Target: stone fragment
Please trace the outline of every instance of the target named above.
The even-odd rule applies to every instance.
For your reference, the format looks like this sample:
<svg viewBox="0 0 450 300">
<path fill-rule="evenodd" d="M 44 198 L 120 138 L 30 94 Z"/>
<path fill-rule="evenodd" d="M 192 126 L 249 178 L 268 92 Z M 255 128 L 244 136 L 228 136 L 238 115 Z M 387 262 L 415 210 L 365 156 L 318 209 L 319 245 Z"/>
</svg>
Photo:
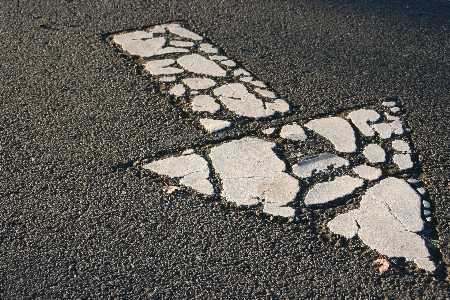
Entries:
<svg viewBox="0 0 450 300">
<path fill-rule="evenodd" d="M 370 144 L 365 147 L 365 148 L 363 152 L 364 156 L 367 158 L 370 163 L 381 163 L 385 162 L 386 158 L 386 155 L 384 150 L 377 144 Z"/>
<path fill-rule="evenodd" d="M 391 127 L 394 134 L 398 135 L 402 135 L 404 132 L 403 125 L 405 124 L 399 119 L 400 120 L 395 120 L 389 123 Z"/>
<path fill-rule="evenodd" d="M 170 40 L 170 44 L 176 47 L 190 47 L 194 46 L 194 43 L 193 42 L 183 41 L 172 40 L 171 42 Z"/>
<path fill-rule="evenodd" d="M 262 96 L 269 98 L 276 98 L 276 97 L 275 93 L 274 93 L 270 91 L 258 88 L 255 88 L 255 92 L 256 92 Z"/>
<path fill-rule="evenodd" d="M 392 145 L 393 149 L 394 149 L 400 152 L 407 153 L 411 153 L 411 151 L 409 145 L 406 141 L 400 140 L 394 140 L 393 142 L 392 140 Z"/>
<path fill-rule="evenodd" d="M 317 119 L 310 121 L 305 126 L 323 136 L 329 140 L 334 145 L 336 150 L 340 152 L 351 153 L 355 152 L 357 149 L 356 145 L 354 132 L 350 124 L 346 120 L 336 117 L 325 118 Z"/>
<path fill-rule="evenodd" d="M 185 38 L 193 40 L 202 40 L 203 38 L 197 34 L 189 30 L 182 27 L 181 26 L 180 24 L 169 24 L 168 23 L 167 28 L 170 32 L 179 36 Z"/>
<path fill-rule="evenodd" d="M 245 77 L 240 77 L 240 80 L 244 82 L 249 82 L 253 80 L 253 77 L 249 76 L 243 76 Z"/>
<path fill-rule="evenodd" d="M 236 63 L 232 60 L 225 60 L 220 62 L 221 64 L 231 68 L 236 66 Z"/>
<path fill-rule="evenodd" d="M 425 195 L 426 194 L 426 190 L 424 188 L 420 187 L 416 189 L 418 193 L 419 192 L 421 195 Z"/>
<path fill-rule="evenodd" d="M 190 89 L 200 90 L 205 89 L 207 89 L 216 85 L 216 83 L 214 80 L 207 78 L 186 78 L 182 80 Z"/>
<path fill-rule="evenodd" d="M 218 49 L 212 46 L 211 44 L 207 43 L 201 43 L 200 46 L 200 51 L 202 51 L 206 53 L 214 54 L 218 53 Z"/>
<path fill-rule="evenodd" d="M 142 57 L 150 57 L 169 53 L 173 53 L 188 52 L 188 50 L 183 48 L 168 47 L 164 47 L 166 40 L 164 37 L 158 37 L 154 38 L 152 33 L 147 32 L 143 31 L 136 31 L 128 33 L 115 35 L 113 39 L 115 43 L 121 45 L 123 49 L 132 55 L 136 55 Z"/>
<path fill-rule="evenodd" d="M 385 101 L 387 102 L 382 102 L 382 105 L 388 107 L 392 107 L 396 105 L 397 105 L 397 103 L 393 101 Z"/>
<path fill-rule="evenodd" d="M 423 206 L 425 209 L 429 209 L 431 206 L 430 202 L 429 202 L 425 200 L 423 200 Z"/>
<path fill-rule="evenodd" d="M 152 162 L 143 166 L 144 169 L 147 169 L 159 174 L 169 176 L 173 178 L 179 178 L 180 184 L 191 187 L 201 193 L 208 195 L 214 195 L 214 188 L 208 179 L 210 171 L 206 160 L 197 154 L 191 154 L 176 157 L 172 157 Z"/>
<path fill-rule="evenodd" d="M 212 96 L 206 95 L 198 95 L 193 99 L 192 103 L 192 107 L 193 111 L 204 111 L 212 113 L 214 113 L 220 110 L 220 104 L 218 104 Z"/>
<path fill-rule="evenodd" d="M 411 159 L 411 155 L 409 154 L 394 154 L 393 159 L 394 163 L 398 166 L 400 170 L 405 170 L 409 169 L 413 167 L 413 163 Z"/>
<path fill-rule="evenodd" d="M 183 96 L 185 93 L 185 88 L 183 84 L 176 84 L 176 85 L 172 87 L 169 91 L 170 94 L 177 96 Z"/>
<path fill-rule="evenodd" d="M 389 110 L 391 110 L 391 112 L 396 113 L 400 112 L 402 110 L 398 107 L 393 107 Z"/>
<path fill-rule="evenodd" d="M 376 123 L 378 124 L 373 124 L 372 126 L 379 134 L 382 139 L 389 139 L 391 136 L 393 132 L 393 130 L 390 124 L 388 123 Z"/>
<path fill-rule="evenodd" d="M 266 115 L 269 116 L 270 116 L 278 112 L 283 113 L 285 113 L 289 111 L 290 109 L 289 104 L 285 101 L 281 99 L 277 99 L 272 102 L 267 102 L 265 103 L 266 107 Z"/>
<path fill-rule="evenodd" d="M 158 25 L 156 26 L 150 31 L 154 34 L 162 34 L 166 33 L 166 27 L 161 25 Z"/>
<path fill-rule="evenodd" d="M 226 77 L 227 72 L 214 62 L 198 54 L 192 54 L 186 55 L 178 58 L 177 62 L 185 69 L 190 72 L 199 74 L 212 76 L 219 77 Z"/>
<path fill-rule="evenodd" d="M 427 217 L 431 215 L 431 212 L 428 210 L 424 210 L 423 213 L 425 217 Z"/>
<path fill-rule="evenodd" d="M 366 136 L 374 136 L 375 133 L 371 126 L 367 123 L 369 122 L 373 122 L 377 121 L 380 117 L 380 116 L 376 111 L 372 110 L 363 109 L 359 109 L 350 113 L 347 117 L 347 118 L 351 120 L 353 124 L 357 127 L 362 134 Z"/>
<path fill-rule="evenodd" d="M 415 185 L 419 183 L 419 180 L 412 178 L 407 181 L 411 184 L 414 184 Z"/>
<path fill-rule="evenodd" d="M 163 77 L 159 78 L 159 81 L 164 82 L 172 82 L 176 80 L 176 77 L 172 76 L 166 76 L 168 77 Z"/>
<path fill-rule="evenodd" d="M 262 203 L 264 207 L 263 211 L 285 217 L 291 217 L 295 214 L 295 209 L 285 206 L 294 200 L 300 188 L 297 180 L 285 172 L 285 163 L 277 157 L 273 150 L 275 143 L 270 142 L 260 139 L 247 137 L 222 144 L 211 149 L 210 156 L 216 174 L 218 174 L 222 182 L 222 195 L 227 201 L 236 203 L 238 205 L 256 205 Z"/>
<path fill-rule="evenodd" d="M 269 135 L 273 134 L 275 132 L 275 128 L 271 127 L 269 128 L 268 128 L 262 131 L 264 134 Z"/>
<path fill-rule="evenodd" d="M 266 88 L 266 85 L 261 81 L 256 81 L 252 80 L 254 81 L 250 81 L 250 85 L 251 83 L 252 85 L 264 88 Z"/>
<path fill-rule="evenodd" d="M 362 198 L 359 209 L 352 210 L 348 212 L 338 216 L 333 220 L 329 222 L 328 227 L 335 233 L 340 234 L 348 238 L 358 235 L 364 243 L 373 249 L 376 249 L 385 255 L 392 257 L 404 257 L 408 260 L 414 261 L 419 267 L 432 272 L 435 268 L 433 263 L 429 258 L 429 252 L 422 238 L 418 235 L 414 233 L 423 230 L 423 222 L 421 218 L 420 196 L 404 181 L 400 179 L 390 177 L 383 180 L 368 190 Z M 358 228 L 355 228 L 355 221 Z"/>
<path fill-rule="evenodd" d="M 210 58 L 208 59 L 220 61 L 225 60 L 227 60 L 227 57 L 226 56 L 216 55 L 212 55 L 208 57 Z"/>
<path fill-rule="evenodd" d="M 183 150 L 182 155 L 189 155 L 194 153 L 194 149 L 188 149 L 184 151 Z"/>
<path fill-rule="evenodd" d="M 280 135 L 283 138 L 295 141 L 306 141 L 307 137 L 306 133 L 305 132 L 301 126 L 295 123 L 291 125 L 285 125 L 281 128 Z"/>
<path fill-rule="evenodd" d="M 200 121 L 201 124 L 208 132 L 213 133 L 222 130 L 231 126 L 231 122 L 223 120 L 217 120 L 206 118 L 201 118 Z"/>
<path fill-rule="evenodd" d="M 313 172 L 320 172 L 327 171 L 329 167 L 338 168 L 344 166 L 348 166 L 350 162 L 346 159 L 333 154 L 323 153 L 319 155 L 314 157 L 308 157 L 304 159 L 300 162 L 292 167 L 293 173 L 297 176 L 301 178 L 307 178 L 312 176 Z"/>
<path fill-rule="evenodd" d="M 380 169 L 373 167 L 365 165 L 361 165 L 354 167 L 353 170 L 358 176 L 364 179 L 372 181 L 373 180 L 375 180 L 381 177 L 382 176 L 382 172 Z"/>
<path fill-rule="evenodd" d="M 398 121 L 401 119 L 397 116 L 395 116 L 388 114 L 386 114 L 386 119 L 389 121 Z"/>
<path fill-rule="evenodd" d="M 246 76 L 250 76 L 251 74 L 245 70 L 241 68 L 236 70 L 235 70 L 233 74 L 235 75 L 233 76 L 237 76 L 235 77 L 242 75 Z"/>
<path fill-rule="evenodd" d="M 169 67 L 169 66 L 174 64 L 176 60 L 170 59 L 163 59 L 161 60 L 156 60 L 150 61 L 144 64 L 145 69 L 153 75 L 167 75 L 176 74 L 184 72 L 184 70 L 179 68 L 173 67 Z"/>
<path fill-rule="evenodd" d="M 356 189 L 360 187 L 364 184 L 364 180 L 346 175 L 337 178 L 332 181 L 324 182 L 315 184 L 308 192 L 305 198 L 305 205 L 312 205 L 321 204 L 336 200 L 345 196 L 352 194 Z"/>
</svg>

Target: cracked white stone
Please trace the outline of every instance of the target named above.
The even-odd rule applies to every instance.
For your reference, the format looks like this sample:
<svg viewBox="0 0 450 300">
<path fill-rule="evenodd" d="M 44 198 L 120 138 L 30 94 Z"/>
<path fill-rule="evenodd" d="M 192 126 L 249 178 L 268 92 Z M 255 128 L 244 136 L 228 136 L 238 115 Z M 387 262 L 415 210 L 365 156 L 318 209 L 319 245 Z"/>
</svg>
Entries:
<svg viewBox="0 0 450 300">
<path fill-rule="evenodd" d="M 198 95 L 193 99 L 192 103 L 192 107 L 193 111 L 204 111 L 212 113 L 215 113 L 220 110 L 220 104 L 218 104 L 212 96 L 206 95 Z"/>
<path fill-rule="evenodd" d="M 162 34 L 166 33 L 166 26 L 164 25 L 165 26 L 159 25 L 156 26 L 152 29 L 151 30 L 152 33 L 157 34 Z"/>
<path fill-rule="evenodd" d="M 201 43 L 200 46 L 200 51 L 211 54 L 215 54 L 218 53 L 218 49 L 212 46 L 211 44 L 207 43 Z"/>
<path fill-rule="evenodd" d="M 249 82 L 253 80 L 253 77 L 249 76 L 243 76 L 245 77 L 240 77 L 240 80 L 244 82 Z"/>
<path fill-rule="evenodd" d="M 221 179 L 223 188 L 221 194 L 227 201 L 234 202 L 238 205 L 256 205 L 262 203 L 264 206 L 263 211 L 267 213 L 287 217 L 293 217 L 295 214 L 295 209 L 285 206 L 294 200 L 300 188 L 297 180 L 285 172 L 285 163 L 277 157 L 273 150 L 275 143 L 270 142 L 260 139 L 247 137 L 222 144 L 211 149 L 210 156 L 215 171 Z"/>
<path fill-rule="evenodd" d="M 152 33 L 147 32 L 143 31 L 136 31 L 128 33 L 115 35 L 113 39 L 115 43 L 119 44 L 127 52 L 132 55 L 136 55 L 142 57 L 151 57 L 164 54 L 172 53 L 176 53 L 189 52 L 189 50 L 183 48 L 169 47 L 163 47 L 166 43 L 166 39 L 163 37 L 158 37 L 154 38 Z"/>
<path fill-rule="evenodd" d="M 388 114 L 386 114 L 386 119 L 389 121 L 398 121 L 401 119 L 397 116 L 395 116 Z"/>
<path fill-rule="evenodd" d="M 261 81 L 250 81 L 250 85 L 251 83 L 252 85 L 264 88 L 268 87 Z"/>
<path fill-rule="evenodd" d="M 216 83 L 214 80 L 207 78 L 186 78 L 182 80 L 189 88 L 197 90 L 207 89 L 216 85 Z"/>
<path fill-rule="evenodd" d="M 358 188 L 364 185 L 364 180 L 346 175 L 337 178 L 332 181 L 324 182 L 315 184 L 309 191 L 306 196 L 304 201 L 306 205 L 313 205 L 326 203 L 341 198 L 345 196 L 350 195 Z"/>
<path fill-rule="evenodd" d="M 266 107 L 266 115 L 269 116 L 270 116 L 276 113 L 276 112 L 285 113 L 289 111 L 291 109 L 290 108 L 289 104 L 285 101 L 281 99 L 277 99 L 272 102 L 267 102 L 265 103 Z"/>
<path fill-rule="evenodd" d="M 212 76 L 219 77 L 226 77 L 227 72 L 218 65 L 213 61 L 206 58 L 198 54 L 191 54 L 180 57 L 177 61 L 182 67 L 188 71 L 199 74 Z"/>
<path fill-rule="evenodd" d="M 189 30 L 182 27 L 181 26 L 180 24 L 169 24 L 168 23 L 167 28 L 170 32 L 179 36 L 185 38 L 193 40 L 202 40 L 203 38 L 197 34 Z"/>
<path fill-rule="evenodd" d="M 183 150 L 182 155 L 189 155 L 194 153 L 194 149 L 188 149 L 184 151 Z"/>
<path fill-rule="evenodd" d="M 354 153 L 357 149 L 355 139 L 355 135 L 353 129 L 349 123 L 345 120 L 341 118 L 335 117 L 330 117 L 328 118 L 324 118 L 313 120 L 305 124 L 306 127 L 316 132 L 331 141 L 337 151 L 342 152 L 349 153 Z"/>
<path fill-rule="evenodd" d="M 396 113 L 400 112 L 402 110 L 398 107 L 393 107 L 389 110 L 391 110 L 391 112 Z"/>
<path fill-rule="evenodd" d="M 384 150 L 377 144 L 370 144 L 365 147 L 365 148 L 363 152 L 364 156 L 368 159 L 368 161 L 375 164 L 377 163 L 381 163 L 385 162 L 386 158 L 386 154 Z"/>
<path fill-rule="evenodd" d="M 423 200 L 423 206 L 425 209 L 429 209 L 431 206 L 430 202 L 429 202 L 425 200 Z"/>
<path fill-rule="evenodd" d="M 262 96 L 269 98 L 276 98 L 276 97 L 275 93 L 274 93 L 270 91 L 258 88 L 255 88 L 255 92 L 256 92 Z"/>
<path fill-rule="evenodd" d="M 378 133 L 382 139 L 389 139 L 391 136 L 393 132 L 393 129 L 389 123 L 376 123 L 378 124 L 373 124 L 372 126 Z"/>
<path fill-rule="evenodd" d="M 262 100 L 258 98 L 252 93 L 250 93 L 244 85 L 240 83 L 228 83 L 214 89 L 213 93 L 230 110 L 239 115 L 256 118 L 264 117 L 272 115 L 277 112 L 284 112 L 289 109 L 289 105 L 284 100 L 278 101 L 276 100 L 272 103 L 266 102 L 266 109 Z"/>
<path fill-rule="evenodd" d="M 173 67 L 168 67 L 170 66 L 174 64 L 175 64 L 175 60 L 171 59 L 164 59 L 160 60 L 156 60 L 150 61 L 144 64 L 145 69 L 153 75 L 167 75 L 176 74 L 184 72 L 184 70 L 179 68 Z"/>
<path fill-rule="evenodd" d="M 233 74 L 233 75 L 237 77 L 238 76 L 242 75 L 246 76 L 250 76 L 251 74 L 247 71 L 241 68 L 236 70 L 235 70 Z"/>
<path fill-rule="evenodd" d="M 347 118 L 351 120 L 352 122 L 364 136 L 374 136 L 375 133 L 371 126 L 367 123 L 369 122 L 373 122 L 377 121 L 380 117 L 380 116 L 376 111 L 372 110 L 363 109 L 359 109 L 348 114 Z"/>
<path fill-rule="evenodd" d="M 169 91 L 169 95 L 170 94 L 177 96 L 183 96 L 185 94 L 186 90 L 183 84 L 176 84 L 176 85 L 172 87 Z"/>
<path fill-rule="evenodd" d="M 170 40 L 170 44 L 176 47 L 190 47 L 194 46 L 194 43 L 193 42 L 183 41 L 172 40 L 171 42 Z"/>
<path fill-rule="evenodd" d="M 210 171 L 206 160 L 197 154 L 191 154 L 175 157 L 171 157 L 149 163 L 143 166 L 144 169 L 147 169 L 159 174 L 169 176 L 173 178 L 179 178 L 180 184 L 190 187 L 201 193 L 208 195 L 214 195 L 214 188 L 208 179 Z"/>
<path fill-rule="evenodd" d="M 389 177 L 367 190 L 360 203 L 360 208 L 356 209 L 340 215 L 328 223 L 328 226 L 334 233 L 342 235 L 348 238 L 358 235 L 364 243 L 373 249 L 376 249 L 385 255 L 392 257 L 404 257 L 408 260 L 414 261 L 419 267 L 429 271 L 434 271 L 434 264 L 429 258 L 429 253 L 423 239 L 418 235 L 414 233 L 423 230 L 423 222 L 421 218 L 421 200 L 419 195 L 404 181 L 400 179 Z"/>
<path fill-rule="evenodd" d="M 409 169 L 413 167 L 413 163 L 411 159 L 411 155 L 409 154 L 394 154 L 393 159 L 394 163 L 397 165 L 400 170 L 405 170 Z"/>
<path fill-rule="evenodd" d="M 269 135 L 273 134 L 274 133 L 276 129 L 272 127 L 271 127 L 269 128 L 268 128 L 262 131 L 264 134 Z"/>
<path fill-rule="evenodd" d="M 353 170 L 358 176 L 364 179 L 371 181 L 375 180 L 381 177 L 382 176 L 382 172 L 380 169 L 373 167 L 365 165 L 360 165 L 355 167 L 354 166 Z"/>
<path fill-rule="evenodd" d="M 172 82 L 176 80 L 176 77 L 172 76 L 165 76 L 167 77 L 163 77 L 159 78 L 159 81 L 164 82 Z"/>
<path fill-rule="evenodd" d="M 225 60 L 220 62 L 221 64 L 231 68 L 236 66 L 236 63 L 232 60 Z"/>
<path fill-rule="evenodd" d="M 307 137 L 307 136 L 303 128 L 299 125 L 295 123 L 290 125 L 285 125 L 281 128 L 280 135 L 283 138 L 295 141 L 306 141 Z"/>
<path fill-rule="evenodd" d="M 229 59 L 225 56 L 219 55 L 212 55 L 208 57 L 210 58 L 208 59 L 220 61 Z"/>
<path fill-rule="evenodd" d="M 231 122 L 223 120 L 218 120 L 206 118 L 201 118 L 200 121 L 201 124 L 208 132 L 213 133 L 227 128 L 231 126 Z"/>
<path fill-rule="evenodd" d="M 406 141 L 402 140 L 394 140 L 393 142 L 392 140 L 392 145 L 393 149 L 394 149 L 400 152 L 407 153 L 411 153 L 410 147 L 408 143 Z"/>
<path fill-rule="evenodd" d="M 293 173 L 297 176 L 301 178 L 307 178 L 312 176 L 313 172 L 320 172 L 327 171 L 329 167 L 338 168 L 344 166 L 348 166 L 350 162 L 346 159 L 333 154 L 327 153 L 323 153 L 319 155 L 312 157 L 307 157 L 297 164 L 292 167 Z"/>
<path fill-rule="evenodd" d="M 426 194 L 426 190 L 424 188 L 420 187 L 416 189 L 418 193 L 419 192 L 421 195 L 425 195 Z"/>
<path fill-rule="evenodd" d="M 388 101 L 386 102 L 382 102 L 382 105 L 388 107 L 392 107 L 396 105 L 397 105 L 397 103 L 393 101 Z"/>
<path fill-rule="evenodd" d="M 402 135 L 404 132 L 403 125 L 405 124 L 399 119 L 397 120 L 395 120 L 389 123 L 394 133 L 394 134 L 398 135 Z"/>
</svg>

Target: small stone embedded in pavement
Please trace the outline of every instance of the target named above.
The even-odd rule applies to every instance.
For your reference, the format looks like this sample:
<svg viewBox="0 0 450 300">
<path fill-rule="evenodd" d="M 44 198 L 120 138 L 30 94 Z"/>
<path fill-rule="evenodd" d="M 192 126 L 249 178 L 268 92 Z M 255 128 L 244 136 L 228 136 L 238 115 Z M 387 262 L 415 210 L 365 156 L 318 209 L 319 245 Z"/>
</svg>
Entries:
<svg viewBox="0 0 450 300">
<path fill-rule="evenodd" d="M 329 167 L 339 168 L 340 167 L 349 165 L 349 161 L 346 159 L 333 154 L 325 153 L 320 154 L 320 155 L 312 157 L 307 157 L 297 164 L 292 167 L 293 173 L 297 176 L 301 178 L 307 178 L 312 176 L 313 172 L 320 172 L 327 171 Z"/>
<path fill-rule="evenodd" d="M 350 124 L 345 120 L 341 118 L 337 117 L 331 117 L 327 118 L 316 119 L 308 122 L 305 126 L 323 136 L 331 141 L 337 151 L 347 153 L 354 153 L 357 149 L 354 131 Z"/>
<path fill-rule="evenodd" d="M 363 152 L 364 155 L 370 163 L 374 163 L 374 164 L 378 163 L 382 163 L 386 161 L 386 154 L 383 148 L 377 144 L 370 144 L 365 147 L 365 148 Z"/>
<path fill-rule="evenodd" d="M 299 125 L 295 123 L 290 125 L 285 125 L 281 128 L 280 135 L 283 138 L 295 141 L 306 141 L 307 137 L 307 136 L 303 128 Z"/>
<path fill-rule="evenodd" d="M 358 188 L 363 186 L 364 180 L 346 175 L 336 178 L 332 181 L 324 182 L 315 184 L 309 191 L 306 196 L 304 201 L 306 205 L 312 205 L 321 204 L 333 201 L 343 197 L 351 194 Z"/>
<path fill-rule="evenodd" d="M 200 123 L 208 132 L 213 133 L 222 130 L 231 126 L 231 122 L 224 120 L 218 120 L 206 118 L 202 118 L 200 119 Z"/>
</svg>

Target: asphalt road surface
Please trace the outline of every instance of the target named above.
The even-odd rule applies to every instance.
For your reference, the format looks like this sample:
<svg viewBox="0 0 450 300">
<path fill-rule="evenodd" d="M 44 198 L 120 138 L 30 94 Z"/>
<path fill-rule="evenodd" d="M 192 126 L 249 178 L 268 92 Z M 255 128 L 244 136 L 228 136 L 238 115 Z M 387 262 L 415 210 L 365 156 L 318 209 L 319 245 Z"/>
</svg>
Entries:
<svg viewBox="0 0 450 300">
<path fill-rule="evenodd" d="M 390 299 L 449 299 L 450 245 L 449 151 L 450 113 L 450 3 L 446 1 L 173 1 L 41 1 L 29 2 L 4 0 L 0 7 L 0 299 L 97 299 L 110 298 L 133 299 L 187 298 Z M 199 149 L 248 136 L 254 136 L 269 123 L 276 127 L 300 117 L 307 121 L 364 108 L 372 108 L 384 101 L 395 101 L 401 105 L 416 166 L 413 173 L 427 192 L 424 198 L 432 204 L 426 228 L 421 234 L 426 241 L 437 270 L 428 272 L 403 258 L 389 257 L 391 268 L 381 276 L 373 262 L 379 258 L 379 253 L 357 238 L 347 239 L 330 231 L 327 222 L 336 215 L 337 205 L 320 208 L 298 204 L 295 218 L 272 217 L 253 208 L 243 209 L 216 195 L 207 197 L 187 187 L 169 194 L 163 190 L 164 184 L 180 186 L 177 181 L 145 170 L 143 164 L 191 148 Z M 138 58 L 129 56 L 112 43 L 111 36 L 119 32 L 136 30 L 174 22 L 186 24 L 267 85 L 291 105 L 292 113 L 259 121 L 235 118 L 233 129 L 210 134 L 199 124 L 198 115 L 189 113 L 146 72 Z M 348 200 L 343 210 L 358 207 L 359 200 Z M 315 146 L 328 151 L 327 145 L 319 142 Z"/>
</svg>

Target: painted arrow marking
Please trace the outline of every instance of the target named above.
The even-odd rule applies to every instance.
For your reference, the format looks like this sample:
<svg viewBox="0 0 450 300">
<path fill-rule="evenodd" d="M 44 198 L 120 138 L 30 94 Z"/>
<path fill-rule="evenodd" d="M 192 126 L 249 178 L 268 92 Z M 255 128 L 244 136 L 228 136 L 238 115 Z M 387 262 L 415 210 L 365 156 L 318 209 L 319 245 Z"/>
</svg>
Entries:
<svg viewBox="0 0 450 300">
<path fill-rule="evenodd" d="M 218 145 L 204 145 L 204 155 L 198 154 L 193 149 L 144 164 L 143 169 L 176 179 L 182 184 L 202 194 L 212 195 L 219 190 L 221 197 L 240 206 L 261 206 L 264 213 L 292 219 L 297 213 L 296 205 L 319 207 L 332 203 L 338 205 L 351 198 L 359 199 L 360 207 L 337 216 L 328 223 L 328 228 L 333 232 L 348 238 L 358 237 L 368 246 L 392 257 L 404 257 L 423 269 L 432 271 L 436 268 L 423 239 L 419 234 L 424 230 L 425 221 L 430 222 L 429 202 L 424 200 L 424 191 L 418 180 L 412 178 L 415 173 L 412 155 L 411 142 L 406 135 L 407 127 L 401 116 L 402 112 L 397 101 L 390 101 L 376 107 L 355 110 L 343 115 L 318 118 L 306 122 L 301 118 L 268 128 L 262 128 L 261 132 L 239 139 L 224 142 Z M 115 34 L 111 36 L 112 43 L 144 66 L 146 71 L 164 85 L 163 92 L 170 97 L 184 98 L 190 105 L 188 109 L 207 132 L 225 131 L 235 122 L 247 119 L 283 118 L 290 110 L 290 105 L 247 70 L 228 58 L 222 50 L 181 24 L 156 25 L 147 29 Z M 326 143 L 331 153 L 316 153 L 306 156 L 301 153 L 289 153 L 288 144 L 309 153 L 315 150 L 309 148 L 311 144 Z M 213 176 L 220 178 L 221 187 L 214 186 Z"/>
</svg>

